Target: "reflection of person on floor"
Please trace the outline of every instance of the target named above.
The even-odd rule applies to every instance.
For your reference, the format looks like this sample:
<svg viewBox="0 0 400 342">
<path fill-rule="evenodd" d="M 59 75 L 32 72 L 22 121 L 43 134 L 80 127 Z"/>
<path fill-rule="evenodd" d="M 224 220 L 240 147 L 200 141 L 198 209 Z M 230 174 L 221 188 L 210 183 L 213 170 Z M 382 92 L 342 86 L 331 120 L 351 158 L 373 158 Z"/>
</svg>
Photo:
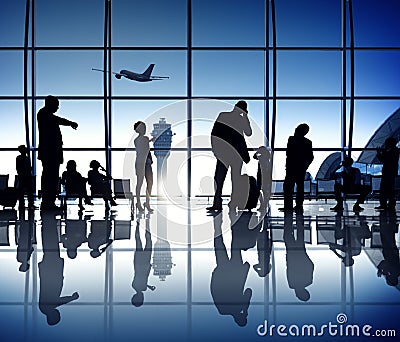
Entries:
<svg viewBox="0 0 400 342">
<path fill-rule="evenodd" d="M 329 248 L 341 259 L 346 267 L 353 266 L 354 262 L 354 257 L 361 254 L 362 248 L 362 244 L 361 239 L 370 237 L 370 231 L 364 216 L 356 216 L 359 225 L 352 227 L 344 223 L 343 228 L 342 227 L 342 215 L 339 211 L 336 216 L 335 238 L 338 240 L 343 239 L 342 244 L 334 243 L 329 243 Z M 344 253 L 344 255 L 339 254 L 338 250 Z"/>
<path fill-rule="evenodd" d="M 132 283 L 132 288 L 137 292 L 132 296 L 131 301 L 132 305 L 138 307 L 143 305 L 144 299 L 144 293 L 142 293 L 148 289 L 154 292 L 155 286 L 148 285 L 148 279 L 150 274 L 151 268 L 152 243 L 151 236 L 149 229 L 149 220 L 147 217 L 146 222 L 145 242 L 145 246 L 143 249 L 142 242 L 140 236 L 139 225 L 139 221 L 138 219 L 135 231 L 135 236 L 136 246 L 134 254 L 134 277 Z"/>
<path fill-rule="evenodd" d="M 89 165 L 91 169 L 88 172 L 88 182 L 91 187 L 91 191 L 92 195 L 98 195 L 102 196 L 106 204 L 107 209 L 108 207 L 108 200 L 112 206 L 116 206 L 117 204 L 112 197 L 112 193 L 110 183 L 112 177 L 106 173 L 106 171 L 100 164 L 97 160 L 92 160 Z M 100 172 L 101 169 L 105 174 Z"/>
<path fill-rule="evenodd" d="M 84 209 L 82 202 L 82 198 L 86 199 L 85 200 L 85 204 L 92 204 L 90 199 L 87 194 L 86 185 L 87 179 L 82 176 L 77 170 L 77 165 L 75 160 L 68 160 L 66 167 L 66 171 L 63 172 L 61 180 L 61 184 L 65 186 L 65 192 L 68 197 L 74 196 L 78 196 L 79 200 L 79 209 L 83 211 Z"/>
<path fill-rule="evenodd" d="M 260 205 L 259 210 L 263 212 L 267 210 L 269 205 L 269 201 L 271 196 L 272 172 L 272 162 L 271 157 L 272 159 L 271 149 L 268 147 L 260 146 L 257 150 L 253 157 L 253 158 L 258 160 L 257 183 L 257 188 L 261 190 L 260 199 Z"/>
<path fill-rule="evenodd" d="M 252 131 L 248 117 L 247 103 L 242 100 L 237 102 L 233 110 L 229 112 L 221 112 L 218 116 L 211 131 L 211 140 L 212 150 L 217 160 L 214 178 L 215 184 L 215 192 L 213 205 L 207 208 L 208 211 L 222 211 L 222 192 L 223 186 L 229 167 L 231 168 L 232 194 L 231 195 L 230 209 L 235 210 L 243 194 L 240 189 L 237 189 L 240 183 L 240 179 L 243 162 L 248 163 L 250 159 L 244 135 L 251 136 Z"/>
<path fill-rule="evenodd" d="M 29 263 L 33 250 L 34 252 L 33 243 L 33 236 L 34 222 L 32 217 L 32 219 L 19 221 L 16 228 L 17 253 L 17 261 L 21 263 L 20 268 L 19 266 L 19 271 L 24 272 L 28 271 L 30 267 L 30 263 Z"/>
<path fill-rule="evenodd" d="M 28 200 L 28 206 L 30 209 L 34 209 L 33 186 L 32 169 L 30 160 L 28 154 L 28 150 L 25 145 L 18 146 L 18 150 L 21 154 L 16 157 L 16 169 L 18 177 L 19 208 L 24 208 L 24 196 L 26 193 Z"/>
<path fill-rule="evenodd" d="M 314 264 L 308 255 L 305 247 L 304 234 L 304 216 L 300 214 L 296 215 L 296 230 L 297 234 L 296 238 L 294 237 L 293 218 L 291 212 L 285 213 L 284 220 L 284 242 L 286 247 L 287 279 L 289 287 L 294 290 L 297 298 L 302 301 L 308 301 L 310 298 L 310 292 L 305 288 L 313 283 Z"/>
<path fill-rule="evenodd" d="M 400 275 L 400 267 L 399 250 L 396 244 L 395 235 L 398 231 L 398 226 L 396 223 L 396 214 L 391 212 L 380 212 L 380 233 L 382 245 L 382 252 L 384 259 L 378 265 L 378 276 L 385 276 L 386 282 L 389 286 L 397 286 L 399 282 L 398 279 Z"/>
<path fill-rule="evenodd" d="M 364 203 L 366 197 L 371 190 L 371 186 L 363 185 L 361 179 L 361 173 L 359 169 L 352 166 L 353 164 L 353 159 L 347 155 L 343 160 L 332 173 L 331 179 L 332 178 L 336 180 L 334 188 L 335 196 L 337 203 L 331 210 L 336 211 L 343 211 L 343 194 L 359 194 L 359 195 L 353 207 L 353 211 L 359 212 L 365 209 L 360 206 L 360 204 Z M 343 166 L 343 171 L 336 173 L 337 170 Z"/>
<path fill-rule="evenodd" d="M 268 275 L 272 267 L 270 262 L 272 249 L 272 240 L 269 235 L 268 222 L 268 218 L 265 217 L 262 223 L 262 228 L 257 234 L 257 243 L 258 263 L 252 266 L 253 268 L 260 277 L 264 277 Z"/>
<path fill-rule="evenodd" d="M 153 182 L 152 161 L 152 157 L 150 152 L 150 148 L 149 144 L 153 139 L 150 140 L 147 136 L 145 136 L 146 131 L 146 127 L 145 122 L 139 121 L 134 124 L 134 129 L 139 135 L 135 138 L 134 143 L 136 151 L 135 172 L 137 177 L 136 190 L 136 198 L 137 202 L 136 206 L 139 211 L 143 212 L 144 210 L 141 204 L 140 196 L 140 192 L 143 184 L 144 179 L 146 179 L 146 200 L 144 206 L 149 212 L 153 211 L 150 206 L 150 199 L 152 188 Z"/>
<path fill-rule="evenodd" d="M 399 150 L 396 145 L 397 143 L 396 139 L 390 137 L 385 140 L 384 146 L 377 151 L 377 158 L 383 163 L 382 170 L 382 176 L 380 186 L 380 205 L 375 209 L 382 210 L 388 209 L 390 210 L 394 210 L 396 206 L 395 181 L 398 172 Z"/>
<path fill-rule="evenodd" d="M 61 296 L 63 286 L 64 274 L 64 259 L 60 257 L 60 253 L 58 237 L 57 222 L 55 215 L 50 212 L 42 213 L 42 232 L 43 258 L 39 265 L 40 288 L 39 295 L 39 308 L 42 313 L 46 315 L 48 325 L 53 325 L 58 324 L 61 318 L 59 310 L 56 308 L 79 298 L 78 292 L 74 292 L 71 296 Z"/>
<path fill-rule="evenodd" d="M 84 220 L 65 220 L 65 234 L 61 235 L 61 241 L 65 249 L 66 247 L 68 257 L 71 259 L 75 259 L 77 255 L 77 250 L 83 243 L 87 241 L 87 235 L 86 237 L 87 232 L 86 221 Z"/>
<path fill-rule="evenodd" d="M 210 286 L 211 294 L 218 312 L 222 315 L 231 315 L 236 323 L 240 326 L 245 326 L 247 323 L 248 309 L 252 295 L 252 290 L 249 288 L 244 289 L 250 266 L 248 262 L 243 263 L 241 249 L 237 247 L 235 242 L 232 239 L 231 258 L 228 257 L 227 250 L 225 246 L 222 234 L 222 214 L 214 215 L 214 246 L 216 261 L 216 266 L 212 273 Z"/>
<path fill-rule="evenodd" d="M 91 249 L 90 254 L 93 258 L 97 258 L 110 246 L 113 241 L 110 237 L 112 228 L 111 226 L 111 222 L 108 218 L 104 220 L 95 220 L 91 221 L 91 229 L 87 239 L 88 243 L 88 247 Z"/>
</svg>

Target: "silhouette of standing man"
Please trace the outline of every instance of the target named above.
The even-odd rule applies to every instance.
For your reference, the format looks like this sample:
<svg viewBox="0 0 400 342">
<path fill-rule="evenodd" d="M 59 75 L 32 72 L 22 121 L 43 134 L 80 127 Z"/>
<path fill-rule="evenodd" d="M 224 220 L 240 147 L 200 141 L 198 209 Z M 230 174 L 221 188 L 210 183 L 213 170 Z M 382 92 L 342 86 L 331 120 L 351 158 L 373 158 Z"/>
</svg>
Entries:
<svg viewBox="0 0 400 342">
<path fill-rule="evenodd" d="M 250 159 L 244 135 L 251 136 L 252 131 L 248 117 L 247 103 L 242 100 L 237 102 L 233 110 L 229 112 L 221 112 L 218 116 L 214 124 L 211 134 L 211 140 L 212 150 L 217 160 L 214 178 L 215 184 L 215 193 L 213 205 L 207 208 L 208 211 L 222 211 L 222 190 L 226 175 L 229 167 L 231 167 L 232 192 L 230 207 L 233 210 L 239 202 L 238 198 L 244 194 L 239 194 L 236 190 L 240 181 L 241 170 L 243 162 L 248 163 Z"/>
<path fill-rule="evenodd" d="M 37 116 L 39 136 L 38 159 L 41 160 L 43 169 L 41 179 L 42 199 L 41 210 L 52 209 L 58 209 L 55 204 L 55 200 L 58 192 L 59 170 L 60 166 L 63 162 L 63 143 L 60 125 L 73 127 L 73 129 L 77 129 L 78 125 L 77 123 L 61 117 L 54 115 L 57 111 L 59 107 L 59 100 L 55 97 L 50 95 L 45 98 L 45 106 L 39 110 Z"/>
<path fill-rule="evenodd" d="M 279 209 L 282 211 L 289 210 L 293 210 L 293 195 L 294 185 L 296 184 L 297 188 L 296 197 L 296 205 L 295 210 L 301 212 L 303 211 L 304 192 L 304 180 L 307 168 L 310 165 L 314 158 L 312 150 L 312 142 L 304 136 L 309 132 L 309 126 L 305 122 L 296 127 L 294 135 L 289 137 L 287 145 L 286 156 L 286 174 L 283 187 L 284 193 L 284 207 Z"/>
<path fill-rule="evenodd" d="M 397 143 L 396 138 L 390 137 L 385 140 L 384 146 L 377 151 L 377 157 L 383 164 L 382 171 L 382 175 L 380 187 L 380 205 L 374 209 L 381 210 L 387 210 L 385 209 L 395 210 L 396 206 L 396 197 L 395 180 L 398 173 L 399 150 L 396 145 Z"/>
</svg>

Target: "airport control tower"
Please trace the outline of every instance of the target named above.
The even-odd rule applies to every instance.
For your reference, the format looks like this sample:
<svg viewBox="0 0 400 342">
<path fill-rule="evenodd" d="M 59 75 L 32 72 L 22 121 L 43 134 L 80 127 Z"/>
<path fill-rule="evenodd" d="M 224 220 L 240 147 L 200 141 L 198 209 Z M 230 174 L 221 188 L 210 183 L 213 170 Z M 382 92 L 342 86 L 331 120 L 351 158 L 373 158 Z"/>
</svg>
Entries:
<svg viewBox="0 0 400 342">
<path fill-rule="evenodd" d="M 170 153 L 172 138 L 173 134 L 171 130 L 171 124 L 167 123 L 165 118 L 160 118 L 158 123 L 153 124 L 154 129 L 151 133 L 152 137 L 155 138 L 153 145 L 154 145 L 154 154 L 157 159 L 157 193 L 159 197 L 163 192 L 161 188 L 162 180 L 167 178 L 167 159 Z"/>
<path fill-rule="evenodd" d="M 169 242 L 163 239 L 158 238 L 154 246 L 153 259 L 152 265 L 154 270 L 154 275 L 158 276 L 161 281 L 165 281 L 167 276 L 171 275 L 172 267 L 175 266 L 172 261 L 171 248 Z"/>
</svg>

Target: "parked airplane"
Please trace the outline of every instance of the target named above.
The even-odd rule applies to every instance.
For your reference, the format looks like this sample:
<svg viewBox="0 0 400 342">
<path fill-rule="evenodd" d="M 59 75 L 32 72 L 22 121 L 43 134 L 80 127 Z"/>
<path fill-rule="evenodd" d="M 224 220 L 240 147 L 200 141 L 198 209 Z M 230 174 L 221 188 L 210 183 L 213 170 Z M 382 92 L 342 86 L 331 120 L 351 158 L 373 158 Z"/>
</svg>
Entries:
<svg viewBox="0 0 400 342">
<path fill-rule="evenodd" d="M 137 73 L 127 70 L 121 70 L 119 73 L 110 71 L 113 75 L 114 74 L 117 79 L 121 79 L 123 77 L 128 78 L 128 79 L 140 82 L 150 82 L 148 81 L 167 79 L 170 77 L 166 76 L 151 76 L 151 74 L 155 65 L 156 64 L 150 64 L 148 68 L 142 73 Z M 92 70 L 104 72 L 104 71 L 105 70 L 92 68 Z"/>
</svg>

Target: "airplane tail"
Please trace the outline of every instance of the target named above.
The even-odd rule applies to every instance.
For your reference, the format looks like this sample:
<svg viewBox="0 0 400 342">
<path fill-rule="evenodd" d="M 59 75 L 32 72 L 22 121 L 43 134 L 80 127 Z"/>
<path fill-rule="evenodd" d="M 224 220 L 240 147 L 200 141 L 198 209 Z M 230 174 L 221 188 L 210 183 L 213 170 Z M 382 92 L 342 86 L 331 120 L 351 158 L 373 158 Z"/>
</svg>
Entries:
<svg viewBox="0 0 400 342">
<path fill-rule="evenodd" d="M 142 75 L 148 78 L 152 77 L 151 76 L 151 74 L 155 65 L 156 64 L 150 64 L 148 68 L 147 67 L 146 71 L 144 71 Z"/>
</svg>

